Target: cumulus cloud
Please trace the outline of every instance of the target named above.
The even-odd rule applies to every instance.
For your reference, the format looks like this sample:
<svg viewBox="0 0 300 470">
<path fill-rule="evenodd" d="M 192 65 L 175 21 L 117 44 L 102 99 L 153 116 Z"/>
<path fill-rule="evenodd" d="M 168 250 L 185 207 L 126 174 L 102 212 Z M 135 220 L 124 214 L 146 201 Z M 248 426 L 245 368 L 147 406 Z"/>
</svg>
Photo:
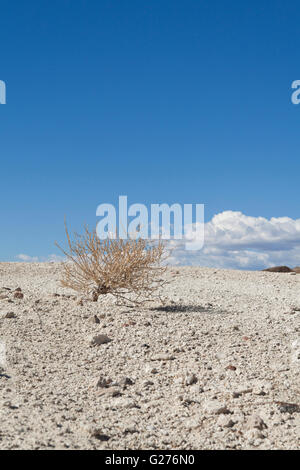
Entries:
<svg viewBox="0 0 300 470">
<path fill-rule="evenodd" d="M 171 262 L 175 264 L 196 265 L 215 267 L 246 269 L 262 269 L 269 266 L 285 264 L 293 267 L 300 264 L 300 219 L 295 220 L 285 217 L 268 219 L 261 217 L 253 217 L 247 216 L 240 212 L 230 211 L 225 211 L 214 216 L 209 222 L 205 223 L 205 236 L 204 249 L 197 251 L 186 251 L 183 242 L 171 241 L 172 251 Z"/>
</svg>

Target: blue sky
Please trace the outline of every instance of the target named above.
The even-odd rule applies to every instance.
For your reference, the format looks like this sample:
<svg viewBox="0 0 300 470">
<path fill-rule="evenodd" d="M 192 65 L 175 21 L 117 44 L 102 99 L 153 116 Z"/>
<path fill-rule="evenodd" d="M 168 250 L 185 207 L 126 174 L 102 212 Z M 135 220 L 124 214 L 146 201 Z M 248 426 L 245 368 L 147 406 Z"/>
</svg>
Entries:
<svg viewBox="0 0 300 470">
<path fill-rule="evenodd" d="M 119 194 L 128 195 L 129 203 L 204 203 L 207 220 L 220 213 L 238 212 L 253 217 L 299 219 L 299 180 L 300 166 L 299 149 L 300 107 L 291 103 L 291 83 L 300 78 L 299 52 L 300 48 L 299 20 L 300 6 L 298 1 L 259 0 L 245 1 L 158 0 L 140 1 L 33 0 L 29 2 L 0 0 L 0 78 L 7 84 L 7 105 L 0 105 L 1 208 L 0 260 L 15 260 L 20 253 L 42 258 L 56 252 L 53 242 L 64 238 L 63 218 L 66 213 L 70 225 L 78 231 L 84 222 L 96 225 L 96 207 L 103 202 L 116 204 Z"/>
</svg>

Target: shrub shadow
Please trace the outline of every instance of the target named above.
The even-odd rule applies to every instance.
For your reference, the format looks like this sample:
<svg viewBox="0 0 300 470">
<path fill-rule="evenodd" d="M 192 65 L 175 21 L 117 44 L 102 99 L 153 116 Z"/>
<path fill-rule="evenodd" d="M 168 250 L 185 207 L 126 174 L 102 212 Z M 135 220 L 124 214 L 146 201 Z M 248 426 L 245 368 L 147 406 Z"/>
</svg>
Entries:
<svg viewBox="0 0 300 470">
<path fill-rule="evenodd" d="M 201 305 L 195 305 L 179 304 L 176 304 L 172 305 L 164 305 L 155 307 L 151 307 L 149 310 L 153 311 L 169 313 L 171 312 L 176 313 L 196 313 L 217 314 L 222 314 L 226 313 L 225 311 L 221 311 L 209 306 L 205 307 Z"/>
</svg>

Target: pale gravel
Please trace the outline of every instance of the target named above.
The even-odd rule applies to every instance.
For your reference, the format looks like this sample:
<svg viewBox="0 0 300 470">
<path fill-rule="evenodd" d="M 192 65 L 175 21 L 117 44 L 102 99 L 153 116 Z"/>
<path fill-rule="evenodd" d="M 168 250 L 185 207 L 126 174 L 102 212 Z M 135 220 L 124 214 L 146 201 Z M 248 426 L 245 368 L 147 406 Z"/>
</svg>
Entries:
<svg viewBox="0 0 300 470">
<path fill-rule="evenodd" d="M 300 275 L 239 271 L 192 267 L 169 268 L 167 276 L 172 282 L 162 291 L 166 306 L 155 304 L 147 308 L 118 307 L 111 296 L 104 297 L 96 303 L 85 300 L 79 306 L 77 293 L 59 287 L 60 269 L 59 263 L 0 263 L 0 449 L 294 449 L 299 448 L 300 430 L 300 362 L 299 349 L 300 327 Z M 93 336 L 107 335 L 112 341 L 93 347 Z M 15 299 L 13 291 L 20 286 L 24 299 Z M 14 312 L 15 318 L 5 318 L 8 312 Z M 96 384 L 108 383 L 107 389 Z M 125 377 L 131 379 L 132 384 L 126 384 Z M 282 402 L 296 406 L 285 407 Z M 6 359 L 3 354 L 3 344 L 6 350 Z M 95 323 L 94 314 L 101 322 Z"/>
</svg>

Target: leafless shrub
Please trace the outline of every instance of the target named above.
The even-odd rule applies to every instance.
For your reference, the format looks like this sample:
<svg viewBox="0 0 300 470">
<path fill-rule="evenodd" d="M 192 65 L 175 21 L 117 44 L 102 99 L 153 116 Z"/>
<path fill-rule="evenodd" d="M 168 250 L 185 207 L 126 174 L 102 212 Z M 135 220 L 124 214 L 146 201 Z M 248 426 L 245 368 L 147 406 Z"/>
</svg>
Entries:
<svg viewBox="0 0 300 470">
<path fill-rule="evenodd" d="M 56 243 L 57 247 L 67 256 L 67 261 L 63 263 L 63 275 L 61 281 L 62 285 L 84 294 L 91 295 L 93 300 L 97 301 L 99 296 L 110 293 L 122 303 L 126 301 L 136 304 L 159 298 L 158 291 L 167 282 L 162 277 L 166 269 L 163 263 L 167 256 L 165 247 L 161 240 L 155 242 L 140 238 L 134 239 L 130 238 L 125 240 L 111 237 L 104 240 L 100 240 L 95 230 L 90 231 L 86 225 L 83 235 L 75 234 L 72 240 L 65 222 L 65 228 L 69 250 L 65 250 Z"/>
</svg>

